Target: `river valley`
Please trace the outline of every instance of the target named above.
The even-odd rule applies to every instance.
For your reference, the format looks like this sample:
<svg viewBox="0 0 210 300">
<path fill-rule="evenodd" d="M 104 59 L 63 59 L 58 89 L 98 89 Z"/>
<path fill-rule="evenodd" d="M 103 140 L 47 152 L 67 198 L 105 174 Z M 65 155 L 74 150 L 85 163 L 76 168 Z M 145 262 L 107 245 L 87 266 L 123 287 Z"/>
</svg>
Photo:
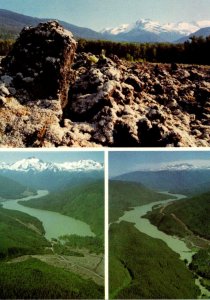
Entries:
<svg viewBox="0 0 210 300">
<path fill-rule="evenodd" d="M 81 236 L 94 236 L 94 234 L 91 230 L 89 225 L 84 222 L 75 219 L 68 216 L 65 216 L 59 213 L 50 211 L 32 208 L 21 205 L 18 201 L 29 201 L 27 200 L 43 197 L 50 193 L 46 190 L 38 190 L 36 195 L 26 197 L 22 199 L 12 199 L 2 202 L 3 208 L 13 210 L 17 210 L 28 214 L 38 219 L 42 222 L 45 232 L 45 236 L 49 241 L 53 238 L 57 238 L 62 235 L 75 234 Z"/>
<path fill-rule="evenodd" d="M 186 244 L 184 240 L 182 240 L 177 237 L 169 235 L 161 231 L 155 226 L 151 224 L 149 220 L 143 217 L 147 212 L 151 211 L 154 206 L 157 208 L 156 206 L 163 207 L 169 203 L 174 201 L 178 201 L 187 197 L 185 195 L 177 194 L 171 194 L 167 192 L 162 192 L 170 196 L 176 197 L 176 199 L 169 198 L 168 200 L 160 201 L 136 207 L 129 211 L 125 211 L 123 216 L 119 218 L 118 223 L 121 221 L 126 221 L 134 224 L 134 225 L 140 232 L 144 233 L 153 238 L 160 239 L 165 242 L 168 246 L 170 248 L 175 252 L 179 254 L 181 260 L 186 260 L 189 264 L 192 260 L 192 256 L 197 252 L 192 251 Z M 196 279 L 195 284 L 200 288 L 201 292 L 205 299 L 210 299 L 210 292 L 205 287 L 201 285 L 200 280 Z M 201 295 L 200 298 L 204 298 Z"/>
<path fill-rule="evenodd" d="M 94 237 L 95 235 L 91 230 L 89 225 L 84 222 L 56 212 L 32 208 L 20 204 L 19 201 L 29 201 L 27 200 L 43 197 L 50 193 L 46 190 L 38 190 L 37 195 L 33 195 L 20 199 L 11 199 L 1 202 L 3 208 L 11 210 L 17 210 L 28 214 L 38 219 L 42 222 L 45 232 L 45 238 L 51 242 L 52 246 L 51 248 L 52 252 L 51 254 L 34 255 L 24 255 L 10 260 L 10 263 L 15 263 L 25 261 L 32 257 L 53 266 L 56 266 L 62 269 L 68 270 L 81 276 L 86 279 L 92 279 L 97 284 L 103 286 L 104 282 L 104 258 L 102 253 L 100 254 L 91 253 L 86 249 L 78 249 L 70 248 L 68 249 L 81 254 L 79 257 L 72 255 L 57 254 L 54 250 L 53 246 L 56 242 L 51 239 L 57 239 L 61 236 L 74 234 L 80 236 L 90 236 Z"/>
</svg>

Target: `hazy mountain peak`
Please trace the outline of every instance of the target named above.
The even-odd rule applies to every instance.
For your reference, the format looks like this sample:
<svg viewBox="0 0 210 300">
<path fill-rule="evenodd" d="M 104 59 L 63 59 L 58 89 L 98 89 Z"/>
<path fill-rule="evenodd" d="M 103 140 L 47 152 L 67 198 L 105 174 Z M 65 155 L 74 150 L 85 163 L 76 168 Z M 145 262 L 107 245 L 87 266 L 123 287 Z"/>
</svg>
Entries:
<svg viewBox="0 0 210 300">
<path fill-rule="evenodd" d="M 177 164 L 170 164 L 162 168 L 164 170 L 189 170 L 197 168 L 196 166 L 190 163 L 181 163 Z"/>
<path fill-rule="evenodd" d="M 210 169 L 210 164 L 206 163 L 208 162 L 200 161 L 194 161 L 190 162 L 177 162 L 166 164 L 159 168 L 159 170 L 175 171 L 188 170 L 193 170 L 206 169 Z"/>
</svg>

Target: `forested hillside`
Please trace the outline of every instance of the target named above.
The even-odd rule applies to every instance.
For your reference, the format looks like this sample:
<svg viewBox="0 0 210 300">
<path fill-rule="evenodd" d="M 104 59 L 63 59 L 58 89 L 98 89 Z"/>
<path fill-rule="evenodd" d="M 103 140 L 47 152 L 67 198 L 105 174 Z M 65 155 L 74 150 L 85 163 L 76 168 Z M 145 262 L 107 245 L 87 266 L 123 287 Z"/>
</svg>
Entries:
<svg viewBox="0 0 210 300">
<path fill-rule="evenodd" d="M 31 207 L 49 210 L 56 211 L 61 213 L 81 220 L 89 224 L 94 232 L 100 235 L 103 235 L 104 225 L 104 185 L 103 181 L 99 181 L 93 183 L 87 184 L 83 184 L 79 186 L 73 188 L 69 188 L 61 192 L 57 193 L 53 193 L 41 198 L 37 199 L 32 199 L 26 202 L 19 202 L 23 205 Z"/>
<path fill-rule="evenodd" d="M 24 213 L 17 211 L 7 210 L 0 207 L 0 234 L 1 238 L 0 249 L 0 259 L 7 259 L 21 255 L 30 254 L 45 253 L 45 247 L 49 247 L 50 243 L 43 237 L 44 230 L 41 222 L 37 219 Z"/>
<path fill-rule="evenodd" d="M 140 61 L 167 63 L 199 64 L 210 65 L 210 59 L 208 54 L 210 49 L 210 36 L 205 38 L 201 37 L 193 37 L 188 41 L 182 44 L 158 43 L 119 43 L 108 41 L 95 41 L 79 40 L 78 45 L 78 52 L 82 51 L 87 52 L 91 52 L 95 54 L 100 54 L 103 48 L 107 56 L 116 55 L 120 58 L 126 59 L 130 61 Z"/>
<path fill-rule="evenodd" d="M 210 291 L 210 270 L 209 261 L 210 251 L 210 247 L 207 249 L 201 249 L 194 255 L 191 263 L 189 266 L 190 269 L 197 274 L 197 275 L 202 277 L 202 282 L 205 287 Z"/>
<path fill-rule="evenodd" d="M 125 222 L 121 222 L 120 224 L 112 224 L 110 228 L 110 239 L 109 243 L 110 255 L 110 260 L 109 264 L 110 272 L 110 294 L 111 298 L 122 299 L 195 299 L 199 294 L 199 290 L 195 285 L 193 275 L 186 267 L 183 261 L 179 260 L 179 256 L 165 245 L 167 244 L 159 240 L 154 239 L 140 232 L 134 228 L 133 224 Z"/>
<path fill-rule="evenodd" d="M 135 206 L 139 206 L 156 201 L 164 200 L 168 199 L 168 196 L 156 192 L 147 188 L 140 183 L 128 182 L 124 181 L 110 180 L 109 183 L 109 221 L 112 222 L 118 220 L 119 217 L 123 215 L 123 212 L 130 209 Z"/>
<path fill-rule="evenodd" d="M 78 42 L 77 52 L 90 52 L 96 55 L 100 55 L 104 50 L 107 57 L 111 56 L 116 55 L 120 58 L 130 61 L 144 62 L 163 63 L 197 64 L 210 65 L 210 59 L 208 54 L 210 47 L 210 36 L 205 38 L 203 37 L 191 37 L 190 41 L 187 41 L 181 44 L 159 43 L 133 43 L 117 42 L 98 40 L 91 40 L 79 39 Z M 0 55 L 5 55 L 11 50 L 14 40 L 10 39 L 0 39 Z"/>
<path fill-rule="evenodd" d="M 4 176 L 0 175 L 0 198 L 10 199 L 8 198 L 15 199 L 22 198 L 24 197 L 24 193 L 28 188 L 25 186 L 19 183 L 14 180 L 8 178 Z M 31 193 L 35 193 L 36 192 L 31 189 L 27 191 L 30 191 Z"/>
<path fill-rule="evenodd" d="M 92 237 L 64 236 L 62 240 L 53 239 L 49 241 L 44 238 L 44 229 L 41 222 L 37 219 L 21 212 L 0 208 L 0 234 L 1 238 L 0 249 L 0 299 L 87 299 L 103 299 L 104 295 L 103 280 L 103 254 L 104 250 L 102 237 Z M 100 279 L 100 283 L 94 281 L 95 277 Z M 93 215 L 95 209 L 91 206 Z M 88 248 L 94 254 L 88 252 Z M 81 202 L 85 200 L 83 196 Z M 99 219 L 104 217 L 100 215 Z M 98 190 L 95 190 L 96 195 Z"/>
<path fill-rule="evenodd" d="M 103 287 L 97 285 L 91 280 L 84 280 L 79 276 L 63 269 L 51 266 L 34 258 L 29 258 L 28 260 L 16 263 L 4 264 L 0 262 L 0 295 L 1 299 L 103 299 Z"/>
<path fill-rule="evenodd" d="M 147 215 L 150 221 L 157 226 L 160 230 L 164 231 L 169 234 L 175 234 L 180 236 L 184 236 L 188 234 L 184 225 L 195 234 L 205 238 L 210 239 L 210 192 L 198 195 L 194 197 L 175 202 L 173 204 L 166 206 L 162 212 L 159 210 L 154 210 Z"/>
</svg>

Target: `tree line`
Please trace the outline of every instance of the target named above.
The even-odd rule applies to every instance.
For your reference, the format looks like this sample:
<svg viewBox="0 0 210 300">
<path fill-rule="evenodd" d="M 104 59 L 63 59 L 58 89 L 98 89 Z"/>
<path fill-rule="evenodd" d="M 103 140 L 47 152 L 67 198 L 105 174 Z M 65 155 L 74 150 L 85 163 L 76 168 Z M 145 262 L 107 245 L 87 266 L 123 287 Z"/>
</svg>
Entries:
<svg viewBox="0 0 210 300">
<path fill-rule="evenodd" d="M 127 43 L 123 42 L 101 41 L 93 41 L 95 40 L 88 41 L 81 38 L 78 42 L 78 52 L 90 52 L 96 55 L 100 55 L 103 49 L 108 57 L 111 55 L 117 55 L 119 58 L 124 59 L 131 61 L 141 61 L 169 63 L 201 64 L 210 65 L 210 58 L 209 54 L 210 50 L 210 36 L 205 38 L 203 37 L 193 37 L 188 41 L 184 43 L 180 44 L 162 43 Z"/>
<path fill-rule="evenodd" d="M 209 54 L 210 50 L 210 36 L 206 37 L 197 37 L 193 36 L 187 41 L 181 44 L 161 43 L 138 43 L 116 42 L 101 40 L 92 40 L 78 39 L 78 45 L 77 52 L 90 52 L 96 55 L 100 55 L 102 52 L 102 50 L 105 51 L 107 58 L 111 55 L 117 55 L 119 58 L 128 60 L 129 61 L 143 61 L 158 63 L 156 62 L 167 63 L 173 63 L 196 64 L 210 65 L 210 58 Z M 0 37 L 0 56 L 4 56 L 10 51 L 15 40 L 11 39 L 4 39 Z"/>
</svg>

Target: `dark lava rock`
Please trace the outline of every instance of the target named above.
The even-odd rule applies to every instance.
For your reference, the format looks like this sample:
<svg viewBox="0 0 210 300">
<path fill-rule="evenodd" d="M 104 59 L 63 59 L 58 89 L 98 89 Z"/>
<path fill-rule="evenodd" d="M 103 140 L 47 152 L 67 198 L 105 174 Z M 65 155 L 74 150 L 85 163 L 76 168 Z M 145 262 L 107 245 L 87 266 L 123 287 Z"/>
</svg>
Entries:
<svg viewBox="0 0 210 300">
<path fill-rule="evenodd" d="M 130 75 L 130 77 L 129 75 L 125 81 L 125 83 L 129 84 L 129 85 L 133 86 L 136 92 L 141 92 L 142 90 L 142 85 L 140 81 L 136 76 L 132 75 Z"/>
<path fill-rule="evenodd" d="M 36 27 L 26 27 L 23 29 L 12 50 L 2 62 L 2 65 L 6 72 L 13 76 L 14 80 L 14 84 L 17 89 L 24 89 L 28 91 L 31 99 L 59 99 L 62 107 L 66 106 L 68 99 L 68 93 L 71 76 L 71 65 L 73 61 L 76 48 L 76 42 L 73 38 L 71 33 L 63 28 L 55 21 L 45 23 L 41 23 Z"/>
<path fill-rule="evenodd" d="M 113 146 L 118 147 L 137 147 L 139 146 L 138 139 L 134 137 L 133 133 L 132 135 L 132 130 L 129 126 L 128 124 L 124 123 L 121 121 L 117 121 L 114 127 L 113 138 L 114 136 L 114 141 Z"/>
</svg>

